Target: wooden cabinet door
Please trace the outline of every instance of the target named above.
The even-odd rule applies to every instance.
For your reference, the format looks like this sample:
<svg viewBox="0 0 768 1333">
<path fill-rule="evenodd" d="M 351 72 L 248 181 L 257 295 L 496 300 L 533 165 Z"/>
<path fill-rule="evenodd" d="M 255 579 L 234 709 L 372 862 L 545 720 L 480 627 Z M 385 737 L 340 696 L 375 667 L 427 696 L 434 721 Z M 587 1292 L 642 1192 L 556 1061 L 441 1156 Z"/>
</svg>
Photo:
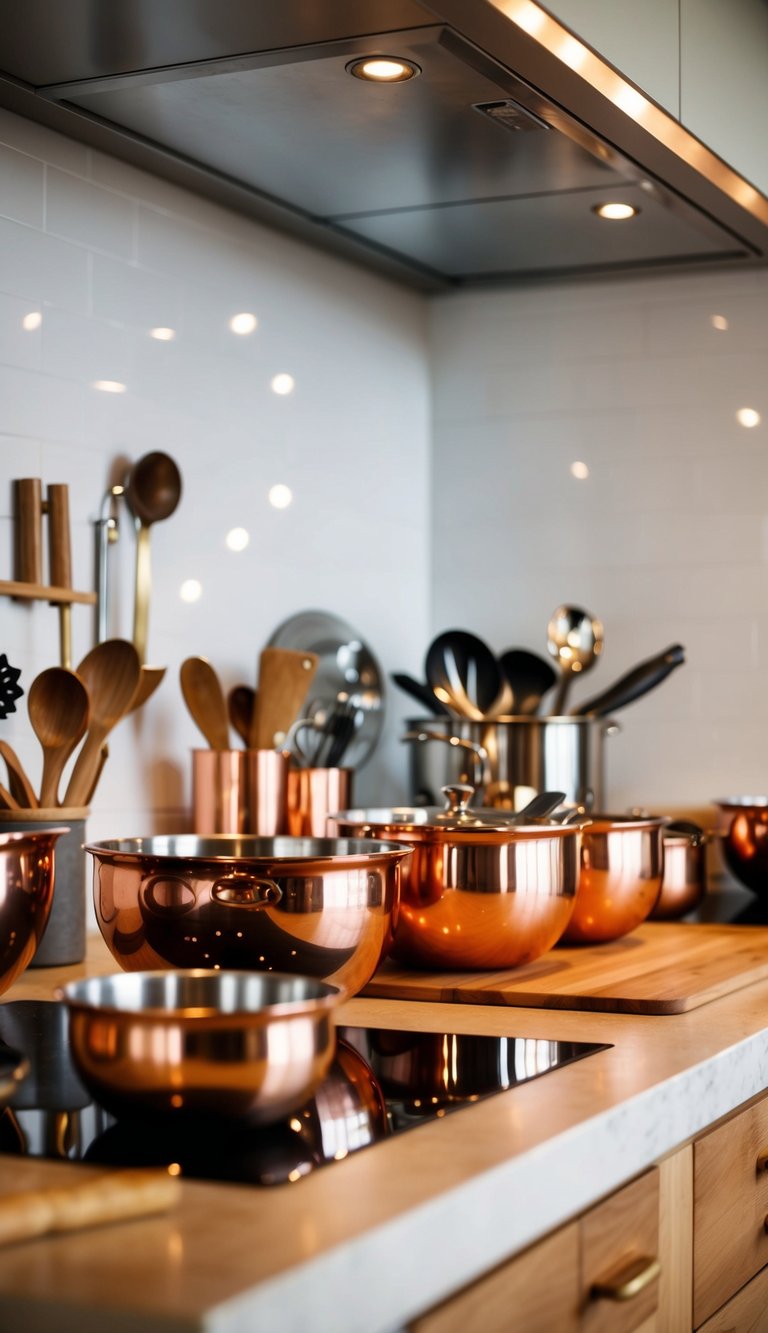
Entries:
<svg viewBox="0 0 768 1333">
<path fill-rule="evenodd" d="M 581 1265 L 580 1281 L 582 1317 L 580 1327 L 583 1333 L 631 1333 L 652 1320 L 658 1307 L 660 1262 L 659 1257 L 659 1171 L 655 1167 L 589 1211 L 580 1219 Z"/>
<path fill-rule="evenodd" d="M 578 1308 L 578 1223 L 573 1223 L 556 1232 L 463 1290 L 410 1325 L 410 1333 L 468 1333 L 470 1329 L 488 1333 L 576 1333 L 579 1327 Z"/>
<path fill-rule="evenodd" d="M 768 1262 L 768 1235 L 764 1226 L 768 1212 L 768 1172 L 761 1164 L 761 1154 L 768 1149 L 768 1097 L 734 1116 L 694 1144 L 694 1325 L 698 1327 L 722 1306 Z"/>
</svg>

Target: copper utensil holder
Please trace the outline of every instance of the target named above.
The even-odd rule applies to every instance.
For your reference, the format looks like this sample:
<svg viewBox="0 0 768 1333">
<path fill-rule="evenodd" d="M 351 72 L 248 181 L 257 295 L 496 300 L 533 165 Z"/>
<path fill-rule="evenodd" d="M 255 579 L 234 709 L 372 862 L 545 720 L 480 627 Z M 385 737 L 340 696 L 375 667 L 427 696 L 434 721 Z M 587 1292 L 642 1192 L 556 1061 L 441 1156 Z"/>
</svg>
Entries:
<svg viewBox="0 0 768 1333">
<path fill-rule="evenodd" d="M 294 837 L 327 837 L 326 822 L 328 814 L 348 809 L 352 803 L 352 769 L 319 767 L 315 768 L 289 768 L 287 780 L 287 809 L 288 833 Z"/>
<path fill-rule="evenodd" d="M 289 756 L 285 753 L 272 750 L 226 750 L 200 749 L 192 751 L 194 833 L 204 836 L 215 834 L 273 836 L 287 833 L 287 783 Z"/>
</svg>

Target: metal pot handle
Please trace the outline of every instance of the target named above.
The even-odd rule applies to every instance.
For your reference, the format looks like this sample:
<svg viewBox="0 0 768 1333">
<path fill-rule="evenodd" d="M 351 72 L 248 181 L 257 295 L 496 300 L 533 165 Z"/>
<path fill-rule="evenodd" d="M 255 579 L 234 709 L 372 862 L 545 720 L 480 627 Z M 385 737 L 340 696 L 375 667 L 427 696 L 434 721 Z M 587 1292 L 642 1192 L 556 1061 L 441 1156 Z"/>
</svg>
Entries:
<svg viewBox="0 0 768 1333">
<path fill-rule="evenodd" d="M 472 754 L 475 765 L 473 785 L 476 789 L 485 787 L 490 780 L 490 768 L 487 750 L 480 744 L 459 737 L 445 735 L 433 731 L 421 729 L 417 731 L 407 731 L 401 738 L 402 742 L 411 741 L 422 742 L 437 741 L 467 750 Z"/>
<path fill-rule="evenodd" d="M 228 907 L 235 907 L 256 910 L 276 905 L 281 901 L 283 894 L 281 887 L 271 879 L 236 872 L 222 877 L 214 882 L 211 889 L 211 899 Z"/>
</svg>

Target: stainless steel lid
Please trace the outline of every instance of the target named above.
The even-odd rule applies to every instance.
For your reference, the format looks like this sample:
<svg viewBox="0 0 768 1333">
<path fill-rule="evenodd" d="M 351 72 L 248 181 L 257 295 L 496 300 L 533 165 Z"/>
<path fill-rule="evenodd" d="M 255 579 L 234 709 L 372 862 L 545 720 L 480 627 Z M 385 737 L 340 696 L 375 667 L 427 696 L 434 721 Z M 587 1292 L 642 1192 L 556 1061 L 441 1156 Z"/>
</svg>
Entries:
<svg viewBox="0 0 768 1333">
<path fill-rule="evenodd" d="M 521 811 L 494 808 L 472 807 L 470 803 L 475 793 L 475 788 L 462 784 L 451 784 L 441 789 L 446 798 L 446 806 L 401 807 L 354 809 L 336 813 L 329 817 L 340 824 L 409 829 L 439 829 L 445 831 L 509 832 L 513 829 L 550 828 L 554 831 L 563 829 L 564 825 L 559 821 L 549 824 L 543 816 L 536 813 L 537 809 L 550 811 L 563 800 L 563 793 L 543 793 Z"/>
</svg>

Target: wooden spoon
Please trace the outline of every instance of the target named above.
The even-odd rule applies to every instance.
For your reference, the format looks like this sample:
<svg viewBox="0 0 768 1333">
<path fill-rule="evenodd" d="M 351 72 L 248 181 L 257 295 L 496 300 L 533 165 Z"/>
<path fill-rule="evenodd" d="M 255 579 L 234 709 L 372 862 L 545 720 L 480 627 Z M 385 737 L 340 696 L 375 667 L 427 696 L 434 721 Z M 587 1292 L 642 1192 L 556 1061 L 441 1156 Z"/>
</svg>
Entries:
<svg viewBox="0 0 768 1333">
<path fill-rule="evenodd" d="M 141 707 L 154 693 L 164 678 L 167 668 L 142 665 L 140 679 L 136 693 L 128 711 L 132 712 Z"/>
<path fill-rule="evenodd" d="M 84 743 L 76 761 L 64 798 L 64 805 L 70 807 L 82 807 L 92 787 L 101 758 L 101 751 L 105 738 L 130 708 L 140 682 L 141 666 L 138 653 L 133 644 L 121 639 L 111 639 L 100 643 L 89 652 L 77 668 L 77 674 L 87 687 L 91 704 L 90 720 Z"/>
<path fill-rule="evenodd" d="M 212 749 L 218 751 L 230 749 L 227 707 L 219 678 L 208 660 L 200 657 L 190 657 L 183 662 L 180 669 L 180 679 L 183 696 L 189 712 L 192 718 Z"/>
<path fill-rule="evenodd" d="M 37 796 L 17 754 L 6 741 L 0 739 L 0 755 L 5 761 L 8 772 L 8 787 L 13 798 L 20 808 L 37 808 L 39 804 Z"/>
<path fill-rule="evenodd" d="M 253 716 L 256 704 L 256 691 L 245 684 L 231 688 L 227 696 L 228 715 L 230 724 L 242 740 L 245 746 L 248 747 L 253 721 Z"/>
<path fill-rule="evenodd" d="M 250 749 L 271 749 L 282 742 L 291 725 L 297 717 L 316 672 L 319 661 L 318 655 L 312 652 L 275 648 L 265 648 L 260 655 L 259 685 L 250 736 Z"/>
<path fill-rule="evenodd" d="M 137 533 L 134 615 L 134 640 L 141 662 L 145 660 L 147 642 L 149 602 L 151 586 L 150 543 L 150 526 L 173 515 L 181 497 L 182 485 L 179 469 L 173 459 L 161 452 L 156 451 L 142 457 L 133 466 L 125 482 L 125 500 L 134 518 Z"/>
<path fill-rule="evenodd" d="M 43 750 L 43 769 L 40 793 L 41 807 L 52 807 L 58 803 L 58 789 L 63 767 L 85 733 L 90 713 L 90 702 L 87 688 L 78 675 L 64 667 L 52 667 L 39 674 L 30 685 L 27 704 L 30 722 Z"/>
</svg>

